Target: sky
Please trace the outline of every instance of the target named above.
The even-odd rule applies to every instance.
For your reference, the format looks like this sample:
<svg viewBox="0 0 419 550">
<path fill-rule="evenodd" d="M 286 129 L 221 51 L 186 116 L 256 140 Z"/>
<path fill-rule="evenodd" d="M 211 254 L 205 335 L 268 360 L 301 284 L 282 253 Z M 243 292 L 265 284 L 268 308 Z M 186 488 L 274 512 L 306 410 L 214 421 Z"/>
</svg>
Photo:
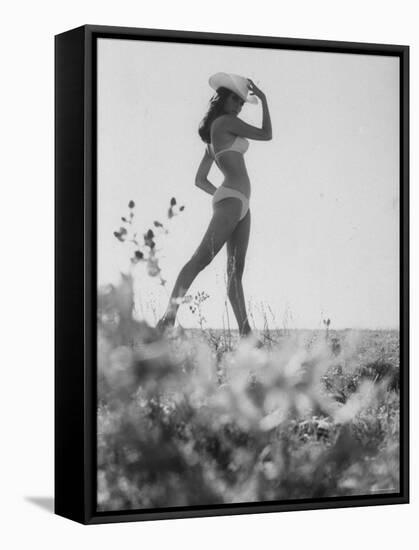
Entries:
<svg viewBox="0 0 419 550">
<path fill-rule="evenodd" d="M 121 216 L 129 215 L 128 201 L 135 201 L 133 224 L 140 237 L 157 219 L 166 225 L 169 234 L 156 237 L 161 269 L 167 285 L 148 275 L 142 262 L 135 269 L 137 315 L 153 325 L 164 311 L 177 274 L 196 249 L 208 225 L 212 213 L 211 196 L 194 186 L 196 172 L 206 148 L 197 131 L 213 93 L 207 81 L 216 71 L 230 72 L 251 78 L 266 93 L 272 122 L 272 141 L 251 141 L 245 160 L 252 187 L 250 205 L 252 220 L 243 284 L 251 325 L 261 329 L 266 322 L 270 328 L 321 328 L 323 319 L 331 319 L 331 328 L 399 328 L 399 60 L 395 57 L 110 39 L 98 39 L 98 206 L 98 286 L 117 282 L 121 271 L 128 269 L 131 249 L 112 235 L 121 227 Z M 203 291 L 209 295 L 200 308 L 207 328 L 238 328 L 226 296 L 226 254 L 225 247 L 197 278 L 187 293 L 193 296 Z M 246 122 L 261 127 L 263 108 L 259 105 L 245 104 L 239 116 Z M 183 327 L 199 327 L 199 317 L 183 304 L 177 318 Z M 186 208 L 170 220 L 166 216 L 171 197 Z M 218 187 L 224 178 L 214 163 L 207 178 Z"/>
</svg>

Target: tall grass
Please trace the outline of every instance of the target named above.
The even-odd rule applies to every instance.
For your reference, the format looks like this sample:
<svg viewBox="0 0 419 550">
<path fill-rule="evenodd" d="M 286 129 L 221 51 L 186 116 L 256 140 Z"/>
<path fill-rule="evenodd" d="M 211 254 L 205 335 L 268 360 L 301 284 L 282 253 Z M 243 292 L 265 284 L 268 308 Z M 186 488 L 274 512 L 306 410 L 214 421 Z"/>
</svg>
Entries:
<svg viewBox="0 0 419 550">
<path fill-rule="evenodd" d="M 341 333 L 327 329 L 328 339 L 323 331 L 308 334 L 295 331 L 266 331 L 270 344 L 258 350 L 252 340 L 240 340 L 224 332 L 205 330 L 174 332 L 171 337 L 163 338 L 154 329 L 133 317 L 133 281 L 131 275 L 124 275 L 119 285 L 101 289 L 98 298 L 98 505 L 100 510 L 121 510 L 326 497 L 399 492 L 399 430 L 398 335 L 385 335 Z"/>
</svg>

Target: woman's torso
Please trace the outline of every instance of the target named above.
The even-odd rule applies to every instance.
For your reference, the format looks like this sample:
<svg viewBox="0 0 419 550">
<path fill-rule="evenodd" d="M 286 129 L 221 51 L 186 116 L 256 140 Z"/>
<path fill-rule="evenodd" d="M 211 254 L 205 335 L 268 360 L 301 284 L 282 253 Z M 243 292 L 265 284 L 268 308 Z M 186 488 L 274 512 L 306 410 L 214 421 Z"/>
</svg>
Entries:
<svg viewBox="0 0 419 550">
<path fill-rule="evenodd" d="M 242 193 L 250 198 L 251 187 L 244 160 L 244 153 L 247 149 L 248 143 L 246 139 L 234 135 L 224 129 L 223 124 L 216 119 L 212 124 L 211 129 L 211 140 L 210 149 L 217 164 L 224 176 L 224 180 L 221 186 L 232 188 Z M 232 146 L 235 150 L 227 150 Z"/>
</svg>

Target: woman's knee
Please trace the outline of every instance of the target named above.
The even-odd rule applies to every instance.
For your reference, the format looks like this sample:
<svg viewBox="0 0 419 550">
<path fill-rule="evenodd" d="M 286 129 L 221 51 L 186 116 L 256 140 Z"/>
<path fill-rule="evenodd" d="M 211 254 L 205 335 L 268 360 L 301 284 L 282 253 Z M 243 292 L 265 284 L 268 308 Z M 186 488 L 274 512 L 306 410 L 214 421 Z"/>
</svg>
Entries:
<svg viewBox="0 0 419 550">
<path fill-rule="evenodd" d="M 244 268 L 245 263 L 244 260 L 239 260 L 235 257 L 233 256 L 228 258 L 227 269 L 227 274 L 229 278 L 231 278 L 235 277 L 241 280 L 242 276 L 243 276 Z"/>
<path fill-rule="evenodd" d="M 206 254 L 194 254 L 188 263 L 190 265 L 198 272 L 202 271 L 204 269 L 209 265 L 212 259 L 210 255 Z"/>
</svg>

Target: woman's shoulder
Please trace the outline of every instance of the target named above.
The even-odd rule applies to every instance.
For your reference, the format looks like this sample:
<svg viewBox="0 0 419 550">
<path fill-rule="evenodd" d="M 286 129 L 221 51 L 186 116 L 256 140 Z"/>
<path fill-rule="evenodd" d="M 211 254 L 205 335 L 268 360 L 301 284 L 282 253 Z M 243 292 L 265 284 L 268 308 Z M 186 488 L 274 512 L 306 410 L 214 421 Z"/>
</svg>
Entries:
<svg viewBox="0 0 419 550">
<path fill-rule="evenodd" d="M 225 113 L 219 116 L 214 120 L 213 124 L 224 124 L 234 118 L 234 115 Z"/>
<path fill-rule="evenodd" d="M 227 129 L 229 126 L 231 122 L 234 117 L 234 115 L 226 114 L 222 114 L 214 120 L 211 126 L 212 131 L 213 130 L 220 130 Z"/>
</svg>

